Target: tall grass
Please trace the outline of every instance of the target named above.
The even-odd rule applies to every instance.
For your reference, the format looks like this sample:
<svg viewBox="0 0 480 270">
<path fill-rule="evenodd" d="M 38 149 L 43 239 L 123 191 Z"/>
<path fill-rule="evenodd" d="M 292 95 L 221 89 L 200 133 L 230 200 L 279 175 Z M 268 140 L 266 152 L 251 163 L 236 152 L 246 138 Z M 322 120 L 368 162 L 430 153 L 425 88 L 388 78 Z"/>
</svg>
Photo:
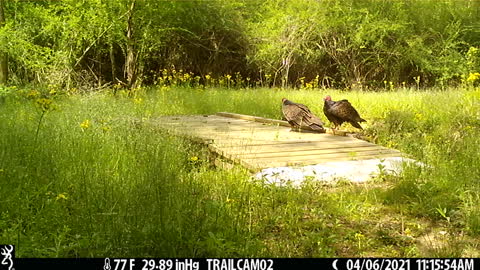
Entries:
<svg viewBox="0 0 480 270">
<path fill-rule="evenodd" d="M 259 185 L 251 181 L 247 171 L 237 166 L 229 170 L 213 167 L 204 148 L 181 138 L 173 137 L 147 124 L 148 120 L 160 115 L 189 114 L 208 114 L 225 111 L 275 118 L 280 118 L 280 101 L 282 97 L 306 104 L 321 117 L 322 99 L 327 91 L 300 91 L 268 89 L 245 90 L 161 88 L 140 90 L 131 96 L 119 91 L 115 96 L 108 91 L 85 95 L 45 95 L 54 102 L 46 108 L 30 90 L 20 90 L 6 97 L 0 109 L 0 243 L 17 244 L 17 257 L 168 256 L 188 257 L 215 256 L 438 256 L 438 249 L 420 249 L 415 241 L 435 228 L 443 228 L 453 235 L 464 235 L 468 241 L 456 242 L 456 252 L 445 255 L 472 256 L 468 251 L 479 245 L 468 237 L 477 237 L 480 232 L 479 192 L 480 92 L 476 90 L 427 91 L 423 92 L 403 91 L 381 93 L 328 91 L 334 99 L 348 98 L 367 121 L 365 135 L 378 143 L 400 149 L 428 165 L 424 168 L 410 168 L 401 177 L 388 177 L 367 185 L 340 184 L 334 187 L 311 182 L 300 190 Z"/>
</svg>

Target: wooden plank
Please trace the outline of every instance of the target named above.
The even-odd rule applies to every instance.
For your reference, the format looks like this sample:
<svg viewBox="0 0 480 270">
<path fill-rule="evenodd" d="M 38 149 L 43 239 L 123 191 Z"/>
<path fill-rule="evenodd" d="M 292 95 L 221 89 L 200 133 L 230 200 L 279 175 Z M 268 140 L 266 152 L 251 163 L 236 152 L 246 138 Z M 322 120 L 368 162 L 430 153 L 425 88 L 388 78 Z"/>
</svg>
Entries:
<svg viewBox="0 0 480 270">
<path fill-rule="evenodd" d="M 270 163 L 275 164 L 279 162 L 283 164 L 290 163 L 299 164 L 297 163 L 314 164 L 337 160 L 352 160 L 363 159 L 380 158 L 396 156 L 402 156 L 401 153 L 394 151 L 381 151 L 383 152 L 375 151 L 351 152 L 344 151 L 340 152 L 333 152 L 321 153 L 313 152 L 298 154 L 300 153 L 295 153 L 288 155 L 282 155 L 282 153 L 271 155 L 261 155 L 253 153 L 252 155 L 239 155 L 226 151 L 223 149 L 219 148 L 212 144 L 214 150 L 218 153 L 230 159 L 237 161 L 241 160 L 253 165 L 256 163 Z"/>
<path fill-rule="evenodd" d="M 373 144 L 365 143 L 358 143 L 354 142 L 348 143 L 331 143 L 327 144 L 323 143 L 310 143 L 306 144 L 300 143 L 292 143 L 278 142 L 274 144 L 268 144 L 260 145 L 262 144 L 253 145 L 243 144 L 245 145 L 231 144 L 227 144 L 223 145 L 220 141 L 216 144 L 220 147 L 228 149 L 232 152 L 251 152 L 255 151 L 260 153 L 267 152 L 290 152 L 294 151 L 325 150 L 335 151 L 339 150 L 346 149 L 350 151 L 361 151 L 365 149 L 372 149 L 380 151 L 386 151 L 386 150 L 399 152 L 398 151 L 387 148 Z"/>
<path fill-rule="evenodd" d="M 391 151 L 379 151 L 376 149 L 371 150 L 359 151 L 342 151 L 334 152 L 327 150 L 317 150 L 298 152 L 290 152 L 268 153 L 248 153 L 244 154 L 232 153 L 232 155 L 245 159 L 256 158 L 254 159 L 269 158 L 269 159 L 276 158 L 285 158 L 293 160 L 310 156 L 320 157 L 339 156 L 349 156 L 356 157 L 354 156 L 376 155 L 378 156 L 394 154 L 398 155 L 398 153 Z"/>
<path fill-rule="evenodd" d="M 202 131 L 214 129 L 218 129 L 219 132 L 227 133 L 228 132 L 235 131 L 238 133 L 246 133 L 254 131 L 257 132 L 261 132 L 265 135 L 268 134 L 272 135 L 272 126 L 262 125 L 257 126 L 253 127 L 247 123 L 223 123 L 219 122 L 215 123 L 209 122 L 194 122 L 188 123 L 162 123 L 163 128 L 173 128 L 177 130 L 187 130 L 190 132 L 193 130 L 198 131 Z"/>
<path fill-rule="evenodd" d="M 248 122 L 244 121 L 239 121 L 235 119 L 230 119 L 226 118 L 222 119 L 214 118 L 200 118 L 186 117 L 188 118 L 180 119 L 174 119 L 176 118 L 168 119 L 161 119 L 162 123 L 161 124 L 185 125 L 203 124 L 216 125 L 229 125 L 233 123 L 236 124 L 244 124 L 248 125 Z"/>
<path fill-rule="evenodd" d="M 358 140 L 342 141 L 318 140 L 320 141 L 310 141 L 288 140 L 290 141 L 282 140 L 274 140 L 276 141 L 268 140 L 263 140 L 259 139 L 253 141 L 256 143 L 239 145 L 235 144 L 221 145 L 219 141 L 219 146 L 226 147 L 230 147 L 234 149 L 249 148 L 267 148 L 278 149 L 285 148 L 289 149 L 308 148 L 329 148 L 352 147 L 372 147 L 385 148 L 380 146 L 370 143 Z M 267 141 L 264 143 L 259 143 L 262 141 Z"/>
<path fill-rule="evenodd" d="M 256 172 L 262 169 L 272 167 L 297 166 L 315 165 L 330 162 L 355 161 L 359 160 L 378 159 L 390 157 L 398 157 L 398 155 L 386 155 L 382 156 L 367 156 L 347 157 L 343 156 L 324 158 L 317 158 L 290 160 L 264 159 L 259 160 L 255 159 L 238 159 L 240 160 L 231 159 L 238 163 L 247 168 L 253 172 Z"/>
<path fill-rule="evenodd" d="M 265 126 L 261 125 L 259 126 L 253 127 L 247 124 L 239 123 L 241 124 L 233 123 L 218 123 L 198 122 L 189 124 L 181 123 L 163 123 L 162 125 L 166 127 L 174 127 L 178 129 L 187 129 L 189 130 L 196 129 L 200 130 L 208 128 L 218 128 L 236 130 L 240 132 L 245 132 L 253 130 L 258 131 L 263 131 L 267 134 L 271 134 L 272 126 Z"/>
<path fill-rule="evenodd" d="M 348 157 L 366 155 L 376 155 L 378 156 L 394 154 L 397 155 L 401 155 L 401 153 L 397 151 L 388 149 L 383 149 L 367 148 L 361 151 L 354 151 L 338 149 L 333 151 L 332 149 L 327 149 L 307 150 L 303 151 L 273 152 L 265 152 L 261 153 L 257 152 L 244 152 L 242 153 L 229 151 L 221 148 L 217 146 L 217 149 L 226 155 L 227 154 L 232 157 L 235 157 L 245 159 L 249 159 L 253 158 L 257 159 L 266 158 L 283 158 L 292 159 L 301 158 L 309 156 L 322 157 L 329 157 L 344 156 Z"/>
<path fill-rule="evenodd" d="M 339 157 L 334 157 L 326 159 L 322 158 L 314 159 L 310 159 L 290 161 L 266 160 L 262 161 L 256 160 L 246 160 L 234 161 L 247 168 L 253 172 L 256 172 L 260 170 L 265 168 L 280 167 L 303 166 L 320 164 L 330 162 L 346 161 L 363 160 L 383 158 L 392 157 L 398 157 L 398 155 L 386 155 L 381 157 L 375 156 L 361 156 L 353 158 Z"/>
<path fill-rule="evenodd" d="M 298 149 L 286 151 L 255 151 L 254 149 L 250 149 L 253 151 L 240 151 L 236 152 L 228 151 L 233 155 L 246 158 L 251 157 L 281 157 L 286 156 L 291 157 L 309 155 L 327 155 L 340 153 L 344 153 L 348 154 L 353 153 L 377 153 L 381 154 L 385 153 L 390 154 L 390 153 L 401 154 L 397 151 L 386 149 L 380 149 L 372 147 L 365 147 L 361 148 L 341 149 Z"/>
<path fill-rule="evenodd" d="M 251 121 L 264 123 L 273 124 L 277 124 L 283 126 L 290 127 L 290 125 L 287 121 L 271 119 L 255 116 L 240 114 L 224 112 L 219 112 L 215 115 L 231 118 L 241 119 Z M 307 129 L 312 130 L 312 129 L 308 127 L 304 127 Z"/>
<path fill-rule="evenodd" d="M 340 136 L 334 136 L 326 134 L 307 134 L 292 132 L 285 132 L 281 130 L 272 129 L 268 130 L 246 129 L 240 130 L 233 128 L 228 128 L 204 126 L 196 129 L 186 128 L 179 128 L 175 131 L 179 132 L 194 133 L 200 136 L 207 136 L 218 139 L 253 139 L 252 146 L 256 142 L 260 144 L 268 144 L 281 142 L 282 143 L 292 143 L 315 142 L 328 144 L 339 143 L 351 143 L 355 141 L 363 142 L 356 139 L 346 138 L 343 141 Z"/>
<path fill-rule="evenodd" d="M 255 146 L 246 145 L 242 146 L 238 145 L 223 145 L 217 144 L 219 147 L 226 148 L 233 152 L 251 151 L 253 150 L 261 153 L 272 152 L 289 152 L 294 151 L 317 150 L 323 149 L 325 150 L 329 149 L 333 151 L 340 149 L 358 150 L 369 149 L 388 149 L 374 145 L 362 144 L 354 144 L 356 143 L 348 144 L 336 144 L 332 145 L 318 144 L 288 144 L 280 142 L 276 144 L 262 145 L 253 145 Z"/>
<path fill-rule="evenodd" d="M 398 157 L 398 154 L 390 154 L 376 155 L 372 154 L 366 155 L 347 156 L 340 154 L 327 157 L 309 156 L 298 158 L 293 159 L 288 157 L 282 158 L 262 158 L 240 159 L 251 168 L 265 168 L 269 167 L 290 166 L 295 166 L 314 165 L 328 162 L 339 161 L 363 160 L 370 159 L 379 159 L 389 157 Z"/>
<path fill-rule="evenodd" d="M 283 126 L 290 127 L 290 125 L 287 121 L 281 120 L 271 119 L 262 117 L 240 114 L 224 112 L 219 112 L 215 114 L 221 116 L 225 117 L 234 118 L 252 121 L 271 124 L 275 124 Z M 336 135 L 345 136 L 349 132 L 342 130 L 336 130 L 335 133 Z M 302 129 L 310 131 L 316 131 L 314 130 L 308 126 L 301 126 L 301 130 Z M 325 127 L 324 127 L 327 133 L 329 133 L 333 134 L 333 133 L 332 129 Z"/>
</svg>

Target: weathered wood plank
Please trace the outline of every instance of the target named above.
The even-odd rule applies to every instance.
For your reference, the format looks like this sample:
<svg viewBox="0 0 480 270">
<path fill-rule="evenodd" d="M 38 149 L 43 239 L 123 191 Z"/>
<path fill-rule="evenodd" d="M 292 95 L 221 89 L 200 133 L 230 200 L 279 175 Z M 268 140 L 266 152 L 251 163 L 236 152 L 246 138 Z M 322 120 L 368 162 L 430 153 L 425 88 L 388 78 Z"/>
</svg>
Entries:
<svg viewBox="0 0 480 270">
<path fill-rule="evenodd" d="M 377 159 L 391 157 L 398 157 L 398 154 L 385 154 L 380 156 L 378 155 L 362 155 L 347 157 L 349 156 L 341 155 L 325 157 L 312 156 L 292 159 L 293 158 L 277 159 L 279 158 L 261 159 L 241 159 L 233 157 L 226 157 L 236 162 L 253 171 L 257 171 L 264 168 L 273 167 L 293 166 L 297 166 L 314 165 L 328 162 L 341 161 L 363 160 L 372 159 Z"/>
<path fill-rule="evenodd" d="M 268 157 L 294 157 L 312 155 L 327 155 L 344 153 L 349 155 L 352 154 L 354 155 L 359 154 L 371 153 L 380 155 L 385 154 L 400 154 L 399 152 L 390 150 L 381 150 L 372 147 L 366 148 L 353 150 L 347 149 L 348 150 L 332 149 L 304 149 L 292 151 L 262 152 L 255 151 L 245 152 L 229 152 L 233 155 L 243 158 L 247 158 L 251 157 L 255 158 Z"/>
<path fill-rule="evenodd" d="M 282 149 L 322 148 L 323 149 L 331 148 L 335 148 L 366 147 L 371 147 L 384 148 L 374 144 L 359 140 L 343 141 L 324 140 L 314 141 L 286 140 L 265 140 L 258 138 L 250 144 L 230 144 L 222 145 L 220 141 L 218 143 L 219 146 L 225 147 L 229 147 L 233 149 L 244 148 L 256 148 L 261 149 L 270 148 L 279 150 Z M 242 141 L 240 138 L 238 141 Z"/>
<path fill-rule="evenodd" d="M 277 124 L 283 126 L 290 127 L 290 124 L 286 121 L 281 120 L 271 119 L 255 116 L 240 114 L 224 112 L 219 112 L 215 115 L 231 118 L 241 119 L 251 121 L 264 123 L 273 124 Z M 313 130 L 311 128 L 307 127 L 305 127 L 305 129 L 309 130 Z"/>
<path fill-rule="evenodd" d="M 240 160 L 235 162 L 240 164 L 253 172 L 256 172 L 265 168 L 278 167 L 302 166 L 322 164 L 322 163 L 344 161 L 354 161 L 374 159 L 393 157 L 398 157 L 398 155 L 389 155 L 387 156 L 380 156 L 382 157 L 374 156 L 365 156 L 353 158 L 337 157 L 326 159 L 297 160 L 291 161 L 266 160 L 262 161 L 256 160 Z"/>
<path fill-rule="evenodd" d="M 222 149 L 221 147 L 217 147 L 218 151 L 221 151 L 224 155 L 228 155 L 231 157 L 246 159 L 250 159 L 255 158 L 255 159 L 268 158 L 282 158 L 295 159 L 309 156 L 322 157 L 342 156 L 351 157 L 359 156 L 364 155 L 373 155 L 378 156 L 394 154 L 394 155 L 401 156 L 401 153 L 398 151 L 387 149 L 376 149 L 372 147 L 365 149 L 361 151 L 351 151 L 347 149 L 339 149 L 333 152 L 332 149 L 321 149 L 298 151 L 292 151 L 284 152 L 286 151 L 270 152 L 233 152 L 228 149 Z"/>
<path fill-rule="evenodd" d="M 262 117 L 240 114 L 224 112 L 219 112 L 215 114 L 221 116 L 225 117 L 234 118 L 252 121 L 271 124 L 277 124 L 283 126 L 290 127 L 290 125 L 287 121 L 281 120 L 271 119 Z M 349 132 L 342 130 L 336 130 L 334 134 L 344 136 Z M 314 131 L 313 129 L 307 126 L 301 126 L 301 129 L 310 131 Z M 328 128 L 325 127 L 327 133 L 329 133 L 333 134 L 333 133 L 332 129 Z"/>
</svg>

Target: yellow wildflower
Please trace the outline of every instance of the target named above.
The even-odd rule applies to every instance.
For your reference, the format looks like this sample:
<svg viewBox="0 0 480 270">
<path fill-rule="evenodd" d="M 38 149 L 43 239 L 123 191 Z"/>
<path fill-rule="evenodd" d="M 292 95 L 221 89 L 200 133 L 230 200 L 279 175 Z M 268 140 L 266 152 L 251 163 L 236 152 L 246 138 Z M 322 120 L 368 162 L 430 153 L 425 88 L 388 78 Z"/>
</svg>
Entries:
<svg viewBox="0 0 480 270">
<path fill-rule="evenodd" d="M 192 161 L 197 161 L 198 159 L 198 157 L 197 156 L 193 156 L 189 159 Z"/>
<path fill-rule="evenodd" d="M 66 193 L 61 193 L 57 195 L 56 200 L 67 200 L 68 198 L 66 195 Z"/>
<path fill-rule="evenodd" d="M 54 109 L 53 105 L 52 107 L 53 100 L 45 98 L 37 98 L 36 101 L 37 105 L 41 107 L 44 112 L 51 110 L 49 109 Z"/>
<path fill-rule="evenodd" d="M 90 121 L 87 119 L 83 121 L 80 125 L 81 128 L 84 129 L 88 129 L 90 126 Z"/>
<path fill-rule="evenodd" d="M 359 240 L 366 238 L 364 237 L 366 236 L 361 233 L 355 233 L 354 237 Z"/>
<path fill-rule="evenodd" d="M 423 114 L 419 113 L 416 113 L 415 115 L 415 119 L 418 120 L 423 120 L 424 118 Z"/>
<path fill-rule="evenodd" d="M 478 80 L 479 78 L 480 80 L 480 73 L 476 72 L 477 73 L 470 73 L 467 79 L 468 82 L 474 82 Z"/>
</svg>

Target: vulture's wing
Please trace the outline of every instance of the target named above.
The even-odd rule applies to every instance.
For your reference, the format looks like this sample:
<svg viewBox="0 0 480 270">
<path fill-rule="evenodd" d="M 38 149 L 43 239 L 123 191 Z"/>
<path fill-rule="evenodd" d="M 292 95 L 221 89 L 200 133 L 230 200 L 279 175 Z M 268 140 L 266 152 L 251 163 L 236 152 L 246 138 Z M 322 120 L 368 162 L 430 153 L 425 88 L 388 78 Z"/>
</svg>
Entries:
<svg viewBox="0 0 480 270">
<path fill-rule="evenodd" d="M 304 111 L 300 109 L 297 105 L 298 104 L 288 104 L 282 106 L 282 111 L 285 119 L 290 123 L 299 126 L 303 117 L 304 113 Z"/>
<path fill-rule="evenodd" d="M 323 122 L 310 111 L 308 107 L 302 104 L 296 103 L 290 103 L 282 106 L 282 111 L 287 121 L 292 125 L 299 126 L 303 125 L 308 126 L 315 130 L 324 130 L 323 126 Z"/>
<path fill-rule="evenodd" d="M 330 112 L 331 110 L 332 114 L 341 119 L 345 121 L 352 122 L 350 121 L 359 122 L 364 122 L 365 120 L 361 118 L 358 112 L 357 111 L 351 104 L 348 100 L 342 100 L 337 102 L 332 106 Z"/>
</svg>

